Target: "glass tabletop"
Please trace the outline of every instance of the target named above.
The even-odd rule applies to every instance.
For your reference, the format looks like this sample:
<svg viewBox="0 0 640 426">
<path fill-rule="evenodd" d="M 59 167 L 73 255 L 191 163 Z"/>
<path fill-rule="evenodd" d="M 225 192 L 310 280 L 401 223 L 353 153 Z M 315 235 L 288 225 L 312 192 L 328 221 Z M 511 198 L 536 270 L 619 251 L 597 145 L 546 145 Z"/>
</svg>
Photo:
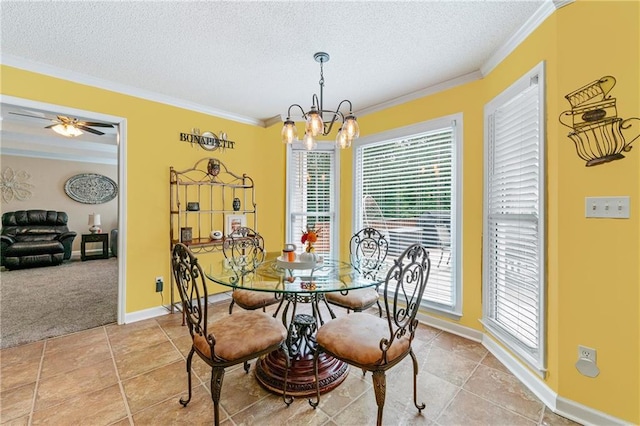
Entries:
<svg viewBox="0 0 640 426">
<path fill-rule="evenodd" d="M 242 268 L 231 267 L 227 260 L 212 263 L 203 269 L 207 278 L 215 283 L 235 288 L 282 293 L 322 293 L 344 291 L 375 286 L 384 280 L 384 273 L 374 277 L 369 275 L 365 276 L 353 265 L 347 262 L 331 259 L 325 259 L 314 267 L 309 269 L 300 269 L 286 262 L 274 258 L 266 260 L 257 266 L 255 270 L 250 272 L 242 272 Z"/>
</svg>

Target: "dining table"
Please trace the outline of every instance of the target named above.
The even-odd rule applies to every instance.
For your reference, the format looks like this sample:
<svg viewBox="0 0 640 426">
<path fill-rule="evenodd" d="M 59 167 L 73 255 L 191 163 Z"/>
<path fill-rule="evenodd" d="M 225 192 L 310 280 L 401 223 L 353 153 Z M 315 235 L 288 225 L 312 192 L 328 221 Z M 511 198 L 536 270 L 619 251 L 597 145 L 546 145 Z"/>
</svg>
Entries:
<svg viewBox="0 0 640 426">
<path fill-rule="evenodd" d="M 281 256 L 269 258 L 251 268 L 235 266 L 227 259 L 202 266 L 208 280 L 218 284 L 236 289 L 275 293 L 280 301 L 273 315 L 276 319 L 280 314 L 282 322 L 287 329 L 286 348 L 277 350 L 257 360 L 255 368 L 255 375 L 259 383 L 267 390 L 279 394 L 284 393 L 285 373 L 287 371 L 287 394 L 294 396 L 309 396 L 316 393 L 314 366 L 315 334 L 319 326 L 336 317 L 333 310 L 325 298 L 325 294 L 331 292 L 347 292 L 380 284 L 384 279 L 384 274 L 361 273 L 357 263 L 327 258 L 304 262 L 299 260 L 289 261 Z M 327 392 L 335 388 L 348 376 L 348 364 L 324 353 L 318 357 L 318 377 L 321 393 Z M 307 304 L 311 307 L 303 309 L 299 304 Z M 324 317 L 322 311 L 328 312 L 328 316 Z"/>
</svg>

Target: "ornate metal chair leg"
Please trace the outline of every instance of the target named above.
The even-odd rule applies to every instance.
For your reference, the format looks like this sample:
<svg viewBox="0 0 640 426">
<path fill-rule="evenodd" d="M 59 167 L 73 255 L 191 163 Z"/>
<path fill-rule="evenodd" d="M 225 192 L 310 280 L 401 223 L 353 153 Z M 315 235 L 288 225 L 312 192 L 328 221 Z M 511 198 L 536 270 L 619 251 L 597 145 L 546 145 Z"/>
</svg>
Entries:
<svg viewBox="0 0 640 426">
<path fill-rule="evenodd" d="M 418 366 L 417 359 L 412 349 L 410 349 L 410 354 L 413 362 L 414 376 L 413 392 L 414 394 L 414 404 L 420 413 L 427 406 L 423 403 L 419 404 L 417 402 L 417 386 Z"/>
<path fill-rule="evenodd" d="M 377 426 L 381 426 L 382 424 L 383 410 L 385 401 L 386 391 L 386 378 L 384 370 L 377 370 L 373 372 L 373 380 L 376 402 L 378 407 L 377 416 Z"/>
<path fill-rule="evenodd" d="M 219 426 L 219 404 L 221 391 L 224 375 L 224 368 L 214 367 L 211 374 L 211 392 L 212 398 L 214 405 L 214 422 L 215 426 Z"/>
<path fill-rule="evenodd" d="M 317 344 L 314 353 L 313 363 L 314 367 L 314 375 L 316 387 L 316 399 L 314 402 L 310 397 L 308 400 L 309 404 L 315 409 L 319 405 L 320 399 L 320 390 L 318 372 L 318 361 L 320 350 L 320 348 Z"/>
<path fill-rule="evenodd" d="M 379 311 L 379 317 L 383 318 L 382 317 L 382 310 L 381 305 L 379 301 L 380 300 L 376 301 L 377 306 Z"/>
<path fill-rule="evenodd" d="M 186 407 L 187 405 L 190 401 L 192 394 L 192 388 L 191 367 L 192 359 L 194 352 L 193 346 L 190 351 L 186 360 L 186 367 L 188 379 L 188 395 L 186 401 L 184 398 L 180 398 L 179 402 L 182 406 Z"/>
<path fill-rule="evenodd" d="M 283 394 L 283 399 L 287 407 L 293 402 L 294 398 L 293 396 L 287 396 L 287 388 L 288 372 L 290 368 L 291 360 L 289 356 L 288 350 L 284 342 L 281 344 L 281 348 L 285 356 L 286 366 L 284 375 Z"/>
<path fill-rule="evenodd" d="M 233 307 L 235 303 L 235 301 L 236 300 L 232 299 L 229 306 L 229 314 L 232 314 Z"/>
<path fill-rule="evenodd" d="M 248 373 L 250 369 L 250 363 L 247 361 L 245 361 L 244 364 L 244 369 L 245 373 Z"/>
</svg>

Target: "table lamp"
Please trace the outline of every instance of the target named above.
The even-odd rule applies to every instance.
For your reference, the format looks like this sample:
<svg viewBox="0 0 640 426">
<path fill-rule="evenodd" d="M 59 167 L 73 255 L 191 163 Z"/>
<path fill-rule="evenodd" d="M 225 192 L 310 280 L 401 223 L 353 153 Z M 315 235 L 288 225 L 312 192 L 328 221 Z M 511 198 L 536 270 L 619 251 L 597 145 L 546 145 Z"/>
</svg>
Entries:
<svg viewBox="0 0 640 426">
<path fill-rule="evenodd" d="M 89 231 L 93 234 L 102 232 L 101 231 L 101 221 L 100 214 L 91 213 L 89 216 L 88 225 L 90 225 Z"/>
</svg>

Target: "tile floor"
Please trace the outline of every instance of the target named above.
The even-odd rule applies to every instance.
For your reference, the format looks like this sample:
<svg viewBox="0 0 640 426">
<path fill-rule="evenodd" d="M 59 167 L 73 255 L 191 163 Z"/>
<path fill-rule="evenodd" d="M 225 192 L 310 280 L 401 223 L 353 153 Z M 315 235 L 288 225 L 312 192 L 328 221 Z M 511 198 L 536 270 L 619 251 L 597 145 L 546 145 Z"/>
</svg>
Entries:
<svg viewBox="0 0 640 426">
<path fill-rule="evenodd" d="M 0 351 L 0 425 L 52 424 L 57 425 L 137 425 L 213 424 L 213 406 L 209 391 L 210 369 L 194 355 L 194 396 L 185 409 L 177 401 L 187 393 L 185 358 L 190 348 L 190 336 L 177 313 L 122 326 L 110 325 Z M 480 344 L 421 324 L 413 344 L 419 363 L 418 398 L 427 405 L 420 416 L 413 405 L 411 360 L 409 356 L 387 374 L 387 391 L 383 423 L 387 425 L 569 425 L 574 423 L 551 412 Z M 247 375 L 240 366 L 226 370 L 221 400 L 221 423 L 228 426 L 252 424 L 259 425 L 368 425 L 375 424 L 376 408 L 370 373 L 364 379 L 360 370 L 351 367 L 347 379 L 337 388 L 322 396 L 320 406 L 314 411 L 304 398 L 298 398 L 287 408 L 280 397 L 266 391 L 257 384 L 252 367 Z M 227 302 L 214 306 L 214 316 L 227 315 Z"/>
</svg>

